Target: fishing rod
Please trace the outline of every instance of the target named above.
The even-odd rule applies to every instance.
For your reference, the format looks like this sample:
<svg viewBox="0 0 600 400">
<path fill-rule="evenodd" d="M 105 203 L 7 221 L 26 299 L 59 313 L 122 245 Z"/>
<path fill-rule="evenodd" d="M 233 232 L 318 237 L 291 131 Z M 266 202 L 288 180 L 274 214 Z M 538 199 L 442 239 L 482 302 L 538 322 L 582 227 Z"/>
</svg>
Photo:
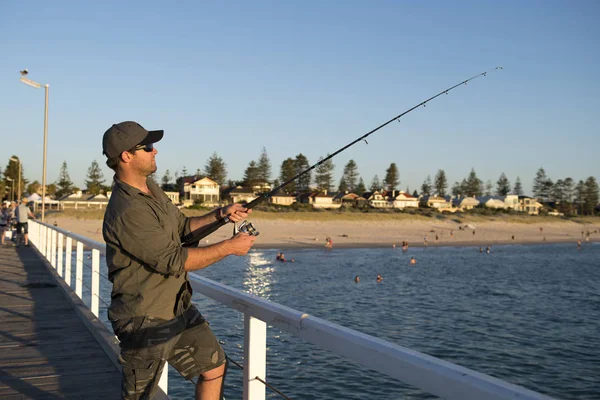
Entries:
<svg viewBox="0 0 600 400">
<path fill-rule="evenodd" d="M 256 199 L 245 205 L 245 208 L 250 209 L 270 198 L 277 193 L 283 188 L 294 181 L 327 161 L 360 141 L 364 141 L 368 144 L 366 138 L 394 121 L 399 121 L 400 118 L 418 108 L 425 105 L 429 102 L 442 95 L 447 94 L 454 89 L 462 85 L 466 85 L 470 81 L 482 76 L 486 76 L 488 72 L 482 72 L 451 87 L 427 99 L 396 116 L 341 148 L 321 160 L 270 191 L 265 193 L 261 193 Z M 190 233 L 183 238 L 183 246 L 186 247 L 196 246 L 201 239 L 209 235 L 228 223 L 229 219 L 225 217 L 211 224 Z M 254 229 L 251 224 L 247 223 L 241 225 L 246 227 L 246 231 L 252 233 Z M 500 65 L 494 70 L 503 69 Z"/>
</svg>

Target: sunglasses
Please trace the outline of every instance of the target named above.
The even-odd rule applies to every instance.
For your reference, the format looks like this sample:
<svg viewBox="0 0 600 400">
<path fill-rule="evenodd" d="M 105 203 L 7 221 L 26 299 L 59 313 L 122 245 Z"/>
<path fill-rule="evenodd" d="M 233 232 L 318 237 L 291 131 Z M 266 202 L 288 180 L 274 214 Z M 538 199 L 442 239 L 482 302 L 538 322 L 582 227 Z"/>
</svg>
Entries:
<svg viewBox="0 0 600 400">
<path fill-rule="evenodd" d="M 153 143 L 147 143 L 149 144 L 138 145 L 136 146 L 132 149 L 133 151 L 142 150 L 149 153 L 150 152 L 151 152 L 154 150 Z"/>
</svg>

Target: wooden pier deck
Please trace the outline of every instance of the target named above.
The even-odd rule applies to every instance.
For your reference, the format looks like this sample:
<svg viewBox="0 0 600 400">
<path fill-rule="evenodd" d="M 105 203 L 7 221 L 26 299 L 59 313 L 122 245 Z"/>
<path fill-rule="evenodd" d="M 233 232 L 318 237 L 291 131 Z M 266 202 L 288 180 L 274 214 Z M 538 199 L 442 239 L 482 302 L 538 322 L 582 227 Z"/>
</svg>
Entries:
<svg viewBox="0 0 600 400">
<path fill-rule="evenodd" d="M 96 338 L 98 333 L 92 334 L 88 326 L 101 324 L 83 304 L 74 293 L 69 294 L 63 279 L 55 279 L 56 273 L 41 257 L 32 246 L 17 248 L 0 244 L 0 399 L 120 399 L 120 373 L 115 362 L 116 355 Z"/>
</svg>

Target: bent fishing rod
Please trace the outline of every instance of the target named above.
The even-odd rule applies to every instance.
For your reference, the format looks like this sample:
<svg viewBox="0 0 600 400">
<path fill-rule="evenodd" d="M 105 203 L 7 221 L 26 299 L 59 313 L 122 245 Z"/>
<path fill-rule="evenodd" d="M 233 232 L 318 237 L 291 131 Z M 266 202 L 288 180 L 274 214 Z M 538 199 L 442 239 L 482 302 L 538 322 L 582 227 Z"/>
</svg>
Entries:
<svg viewBox="0 0 600 400">
<path fill-rule="evenodd" d="M 486 76 L 488 72 L 482 72 L 451 87 L 427 99 L 396 116 L 372 130 L 368 132 L 309 167 L 275 188 L 268 192 L 262 193 L 255 199 L 245 205 L 245 208 L 250 209 L 270 198 L 277 193 L 283 188 L 340 153 L 359 142 L 364 141 L 368 144 L 366 138 L 386 126 L 395 121 L 399 122 L 400 118 L 440 96 L 448 93 L 454 89 L 471 81 L 479 77 Z M 229 219 L 226 217 L 204 227 L 191 232 L 183 238 L 183 246 L 188 247 L 197 246 L 199 241 L 228 223 Z M 494 70 L 503 69 L 500 65 Z M 254 229 L 251 224 L 248 224 L 251 230 Z"/>
</svg>

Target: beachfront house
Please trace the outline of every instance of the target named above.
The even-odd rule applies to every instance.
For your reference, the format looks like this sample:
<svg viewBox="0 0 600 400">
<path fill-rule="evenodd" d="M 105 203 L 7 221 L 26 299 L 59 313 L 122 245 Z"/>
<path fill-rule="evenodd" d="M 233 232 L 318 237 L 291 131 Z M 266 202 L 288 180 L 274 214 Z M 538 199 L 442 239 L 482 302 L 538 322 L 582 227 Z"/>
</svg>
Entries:
<svg viewBox="0 0 600 400">
<path fill-rule="evenodd" d="M 419 202 L 418 198 L 402 190 L 398 191 L 393 190 L 388 192 L 388 202 L 390 202 L 393 208 L 397 209 L 414 208 L 419 208 Z"/>
<path fill-rule="evenodd" d="M 514 194 L 509 194 L 503 197 L 503 199 L 505 204 L 505 208 L 508 209 L 517 210 L 517 209 L 519 205 L 519 196 Z"/>
<path fill-rule="evenodd" d="M 166 191 L 164 192 L 171 201 L 172 203 L 176 205 L 180 203 L 180 194 L 179 192 L 171 191 Z"/>
<path fill-rule="evenodd" d="M 448 211 L 453 207 L 450 201 L 444 197 L 436 195 L 422 195 L 419 199 L 421 206 L 426 207 L 437 209 L 439 211 Z"/>
<path fill-rule="evenodd" d="M 252 189 L 245 187 L 239 186 L 231 187 L 223 190 L 221 198 L 225 202 L 230 204 L 242 202 L 250 202 L 257 197 Z"/>
<path fill-rule="evenodd" d="M 517 210 L 521 212 L 526 212 L 531 215 L 538 215 L 541 208 L 542 208 L 542 204 L 535 199 L 527 196 L 519 196 L 519 204 Z"/>
<path fill-rule="evenodd" d="M 347 191 L 343 192 L 338 192 L 333 198 L 333 202 L 337 204 L 339 204 L 343 207 L 351 207 L 356 205 L 355 200 L 361 197 L 354 193 L 350 193 Z"/>
<path fill-rule="evenodd" d="M 183 204 L 190 205 L 199 202 L 208 205 L 215 205 L 219 203 L 220 199 L 220 186 L 218 183 L 207 177 L 199 178 L 184 178 L 183 183 Z"/>
<path fill-rule="evenodd" d="M 374 208 L 391 208 L 392 206 L 382 194 L 382 193 L 378 191 L 372 192 L 365 192 L 362 197 L 367 200 L 368 205 Z"/>
<path fill-rule="evenodd" d="M 109 191 L 106 195 L 102 194 L 95 195 L 91 194 L 86 194 L 79 190 L 74 193 L 62 196 L 58 200 L 59 205 L 61 209 L 73 209 L 96 208 L 105 208 L 108 204 L 111 193 Z"/>
<path fill-rule="evenodd" d="M 452 198 L 452 206 L 462 211 L 467 210 L 471 210 L 475 207 L 479 205 L 479 201 L 476 198 L 472 197 L 457 196 L 457 197 Z"/>
<path fill-rule="evenodd" d="M 504 198 L 503 198 L 499 196 L 483 196 L 476 198 L 479 202 L 479 206 L 480 206 L 493 209 L 504 209 L 505 205 Z"/>
<path fill-rule="evenodd" d="M 288 206 L 292 205 L 296 200 L 296 198 L 292 195 L 282 193 L 278 193 L 269 198 L 269 203 L 272 204 L 277 205 Z"/>
<path fill-rule="evenodd" d="M 313 194 L 313 207 L 323 209 L 337 209 L 341 207 L 341 203 L 334 203 L 333 198 L 334 196 L 330 194 L 325 190 L 324 191 Z"/>
</svg>

